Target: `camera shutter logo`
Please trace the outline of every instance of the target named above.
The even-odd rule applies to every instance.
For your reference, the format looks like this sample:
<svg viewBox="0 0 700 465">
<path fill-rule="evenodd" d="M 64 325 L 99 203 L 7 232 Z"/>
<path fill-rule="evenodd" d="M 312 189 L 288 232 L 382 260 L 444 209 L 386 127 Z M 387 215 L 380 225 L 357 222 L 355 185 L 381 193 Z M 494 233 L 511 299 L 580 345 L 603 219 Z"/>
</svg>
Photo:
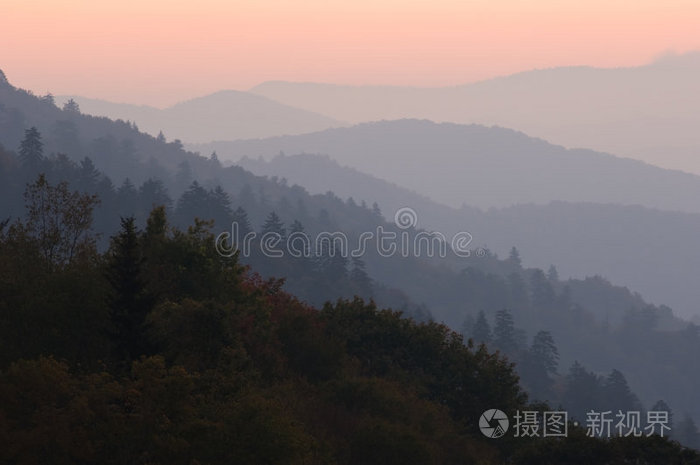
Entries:
<svg viewBox="0 0 700 465">
<path fill-rule="evenodd" d="M 479 420 L 479 427 L 481 431 L 486 437 L 493 438 L 499 438 L 506 434 L 509 427 L 509 420 L 507 416 L 503 411 L 496 409 L 489 409 L 483 413 Z"/>
</svg>

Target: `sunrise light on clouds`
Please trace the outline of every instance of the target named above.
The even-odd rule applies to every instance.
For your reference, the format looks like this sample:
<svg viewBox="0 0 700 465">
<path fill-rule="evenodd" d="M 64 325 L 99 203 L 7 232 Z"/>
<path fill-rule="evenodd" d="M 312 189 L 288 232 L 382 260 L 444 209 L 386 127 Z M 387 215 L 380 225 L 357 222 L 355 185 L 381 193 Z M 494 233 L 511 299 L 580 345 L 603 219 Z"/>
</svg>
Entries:
<svg viewBox="0 0 700 465">
<path fill-rule="evenodd" d="M 164 105 L 224 88 L 246 89 L 266 80 L 314 81 L 347 84 L 389 84 L 419 86 L 453 85 L 534 68 L 573 65 L 612 67 L 640 65 L 667 51 L 683 52 L 700 48 L 700 4 L 696 1 L 527 1 L 335 1 L 148 1 L 46 1 L 2 0 L 0 22 L 0 66 L 14 84 L 38 92 L 71 93 L 122 101 Z"/>
</svg>

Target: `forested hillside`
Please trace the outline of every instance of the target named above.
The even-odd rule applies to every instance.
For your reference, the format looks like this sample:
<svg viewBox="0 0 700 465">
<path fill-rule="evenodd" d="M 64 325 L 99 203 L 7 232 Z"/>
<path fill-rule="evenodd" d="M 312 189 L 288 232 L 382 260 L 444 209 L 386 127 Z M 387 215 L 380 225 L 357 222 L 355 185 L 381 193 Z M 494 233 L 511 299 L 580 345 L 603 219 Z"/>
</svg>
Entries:
<svg viewBox="0 0 700 465">
<path fill-rule="evenodd" d="M 150 245 L 136 254 L 151 270 L 150 285 L 163 286 L 164 303 L 191 298 L 203 304 L 216 297 L 218 287 L 228 288 L 218 270 L 199 270 L 199 278 L 186 272 L 189 267 L 212 266 L 225 258 L 209 250 L 207 258 L 186 252 L 187 247 L 214 248 L 214 238 L 222 231 L 230 232 L 232 223 L 258 233 L 273 232 L 283 237 L 302 230 L 311 235 L 342 230 L 354 244 L 362 233 L 382 228 L 414 238 L 422 231 L 387 222 L 380 207 L 338 198 L 332 193 L 311 196 L 300 186 L 290 186 L 283 180 L 258 177 L 238 167 L 222 167 L 215 156 L 204 157 L 183 151 L 180 145 L 141 134 L 130 124 L 83 116 L 76 107 L 57 108 L 46 98 L 38 98 L 6 85 L 1 89 L 0 128 L 4 149 L 0 150 L 0 217 L 4 222 L 3 300 L 4 364 L 16 361 L 52 355 L 80 374 L 84 366 L 95 372 L 114 350 L 108 344 L 123 344 L 104 333 L 108 320 L 110 274 L 101 272 L 116 247 L 110 236 L 131 229 L 123 241 L 146 241 L 149 229 L 157 228 L 168 241 L 166 258 L 149 258 Z M 349 257 L 324 249 L 299 257 L 275 258 L 260 252 L 261 240 L 255 239 L 251 253 L 237 260 L 263 276 L 258 286 L 271 277 L 284 278 L 284 284 L 275 282 L 273 295 L 291 291 L 306 309 L 343 298 L 350 302 L 357 295 L 410 316 L 431 328 L 440 327 L 435 320 L 509 357 L 531 398 L 568 406 L 583 402 L 576 376 L 585 373 L 594 381 L 596 397 L 586 408 L 599 408 L 626 396 L 607 386 L 628 386 L 647 410 L 663 399 L 680 419 L 689 414 L 687 433 L 677 438 L 695 446 L 696 390 L 698 372 L 693 355 L 700 346 L 696 327 L 675 317 L 668 308 L 650 305 L 626 289 L 615 287 L 602 279 L 560 280 L 555 270 L 524 269 L 516 250 L 504 261 L 486 249 L 473 249 L 469 257 L 385 257 L 370 247 L 363 257 Z M 75 131 L 73 152 L 61 147 L 52 131 L 66 120 Z M 138 307 L 142 318 L 156 310 L 156 298 L 130 290 L 137 300 L 126 304 Z M 37 221 L 36 199 L 55 199 L 58 206 L 47 213 L 49 223 Z M 124 154 L 103 147 L 134 147 L 123 167 L 118 161 Z M 137 355 L 151 354 L 150 343 L 141 339 Z M 202 223 L 185 233 L 197 218 L 214 221 L 213 226 Z M 82 387 L 88 378 L 77 377 L 70 382 Z M 193 324 L 211 325 L 195 314 Z M 162 207 L 158 217 L 149 216 L 155 207 Z M 164 227 L 165 217 L 179 232 Z M 22 131 L 11 129 L 20 122 L 27 125 Z M 92 215 L 95 235 L 87 232 Z M 135 331 L 133 321 L 119 322 Z M 393 350 L 401 350 L 405 342 L 397 341 Z M 491 338 L 487 325 L 501 336 Z M 224 330 L 216 322 L 211 331 Z M 185 352 L 184 358 L 199 357 Z"/>
<path fill-rule="evenodd" d="M 281 282 L 262 279 L 239 265 L 236 257 L 222 258 L 214 245 L 214 237 L 206 224 L 198 220 L 185 231 L 170 226 L 163 206 L 153 209 L 143 230 L 124 217 L 105 254 L 97 251 L 89 219 L 97 199 L 48 182 L 41 176 L 27 188 L 27 220 L 4 223 L 0 232 L 0 355 L 0 416 L 1 460 L 6 463 L 152 463 L 385 464 L 512 463 L 569 464 L 700 463 L 700 455 L 659 436 L 624 437 L 607 440 L 586 437 L 584 430 L 571 424 L 568 438 L 486 438 L 477 431 L 477 420 L 485 408 L 496 406 L 511 414 L 519 410 L 547 410 L 545 405 L 528 405 L 511 365 L 501 356 L 469 343 L 445 326 L 432 322 L 420 324 L 360 299 L 336 301 L 317 311 L 280 290 Z"/>
</svg>

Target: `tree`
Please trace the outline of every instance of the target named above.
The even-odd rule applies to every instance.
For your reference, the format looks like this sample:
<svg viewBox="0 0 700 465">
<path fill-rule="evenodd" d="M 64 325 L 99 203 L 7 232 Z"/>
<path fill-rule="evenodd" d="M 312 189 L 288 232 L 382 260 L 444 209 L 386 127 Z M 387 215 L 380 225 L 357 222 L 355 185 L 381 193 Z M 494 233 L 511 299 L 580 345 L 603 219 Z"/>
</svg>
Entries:
<svg viewBox="0 0 700 465">
<path fill-rule="evenodd" d="M 70 191 L 66 182 L 53 186 L 46 179 L 42 173 L 33 184 L 28 185 L 24 195 L 27 208 L 27 216 L 26 225 L 29 232 L 37 241 L 39 248 L 49 267 L 61 266 L 71 262 L 81 250 L 86 250 L 94 247 L 94 238 L 89 234 L 92 224 L 93 209 L 100 202 L 95 195 L 84 194 Z"/>
<path fill-rule="evenodd" d="M 635 394 L 631 390 L 624 375 L 618 369 L 613 369 L 606 379 L 603 389 L 604 401 L 608 409 L 614 411 L 622 410 L 623 411 L 641 411 L 642 407 L 641 403 Z"/>
<path fill-rule="evenodd" d="M 566 379 L 566 386 L 563 398 L 563 402 L 570 414 L 571 418 L 578 420 L 580 422 L 585 422 L 587 412 L 591 410 L 599 411 L 603 408 L 602 395 L 603 397 L 601 379 L 593 373 L 588 371 L 577 361 L 571 366 Z"/>
<path fill-rule="evenodd" d="M 25 130 L 25 136 L 20 145 L 19 153 L 19 157 L 24 167 L 34 171 L 39 168 L 44 158 L 43 155 L 43 143 L 39 132 L 36 127 L 32 127 L 29 129 Z"/>
<path fill-rule="evenodd" d="M 139 189 L 138 195 L 140 206 L 149 213 L 154 208 L 161 205 L 168 209 L 170 209 L 172 205 L 172 201 L 165 187 L 161 180 L 150 178 L 144 182 Z"/>
<path fill-rule="evenodd" d="M 197 181 L 193 181 L 188 188 L 177 201 L 176 212 L 176 218 L 181 226 L 191 223 L 194 218 L 206 219 L 210 219 L 209 205 L 210 196 L 206 189 L 201 186 Z"/>
<path fill-rule="evenodd" d="M 93 192 L 96 188 L 100 178 L 100 173 L 95 166 L 93 162 L 88 156 L 79 162 L 79 169 L 78 176 L 80 188 L 85 192 Z"/>
<path fill-rule="evenodd" d="M 516 267 L 521 267 L 522 265 L 520 254 L 518 250 L 515 246 L 513 246 L 510 251 L 508 261 L 510 263 Z"/>
<path fill-rule="evenodd" d="M 555 301 L 555 294 L 551 284 L 550 283 L 544 273 L 541 269 L 535 269 L 532 273 L 530 281 L 531 299 L 532 305 L 535 309 L 542 310 L 547 310 L 551 309 Z"/>
<path fill-rule="evenodd" d="M 354 283 L 358 290 L 358 294 L 364 297 L 369 297 L 372 293 L 372 281 L 365 269 L 365 263 L 360 257 L 352 257 L 351 261 L 350 280 Z"/>
<path fill-rule="evenodd" d="M 139 233 L 136 228 L 134 217 L 121 218 L 121 232 L 113 238 L 108 257 L 109 262 L 106 275 L 112 290 L 110 301 L 111 338 L 113 343 L 115 360 L 119 362 L 130 361 L 148 353 L 148 345 L 145 324 L 147 315 L 154 303 L 146 288 L 143 269 L 143 255 L 140 243 Z"/>
<path fill-rule="evenodd" d="M 66 102 L 64 103 L 63 107 L 63 111 L 72 114 L 79 114 L 80 112 L 80 108 L 78 103 L 72 98 L 71 98 Z"/>
<path fill-rule="evenodd" d="M 548 331 L 539 331 L 533 339 L 533 343 L 529 350 L 525 355 L 524 359 L 519 365 L 518 370 L 524 386 L 526 386 L 532 398 L 544 401 L 549 400 L 553 398 L 552 388 L 554 383 L 553 377 L 557 371 L 559 355 L 553 339 L 551 335 Z"/>
<path fill-rule="evenodd" d="M 555 375 L 557 372 L 559 358 L 559 354 L 553 339 L 549 331 L 540 331 L 534 336 L 530 352 L 535 361 L 544 368 L 545 372 L 550 375 Z"/>
<path fill-rule="evenodd" d="M 668 422 L 667 424 L 670 429 L 670 434 L 673 436 L 674 432 L 673 413 L 669 405 L 663 400 L 658 400 L 650 409 L 650 411 L 655 411 L 668 412 Z"/>
<path fill-rule="evenodd" d="M 277 212 L 272 211 L 267 217 L 261 229 L 261 235 L 272 233 L 277 234 L 284 240 L 286 234 L 283 222 L 276 213 Z"/>
<path fill-rule="evenodd" d="M 234 240 L 242 240 L 248 233 L 252 232 L 252 227 L 246 211 L 243 207 L 239 206 L 232 214 L 232 222 L 237 224 L 240 238 L 234 238 Z"/>
<path fill-rule="evenodd" d="M 210 216 L 214 221 L 215 225 L 221 228 L 229 227 L 232 220 L 231 200 L 229 194 L 223 190 L 223 188 L 218 184 L 214 189 L 209 192 L 209 200 Z"/>
<path fill-rule="evenodd" d="M 492 335 L 490 326 L 486 318 L 484 311 L 479 311 L 477 318 L 472 330 L 472 338 L 476 343 L 489 344 L 492 342 Z"/>
<path fill-rule="evenodd" d="M 513 318 L 510 312 L 506 309 L 502 309 L 496 313 L 494 329 L 493 334 L 494 334 L 493 341 L 495 346 L 505 354 L 512 355 L 517 351 L 517 337 Z"/>
</svg>

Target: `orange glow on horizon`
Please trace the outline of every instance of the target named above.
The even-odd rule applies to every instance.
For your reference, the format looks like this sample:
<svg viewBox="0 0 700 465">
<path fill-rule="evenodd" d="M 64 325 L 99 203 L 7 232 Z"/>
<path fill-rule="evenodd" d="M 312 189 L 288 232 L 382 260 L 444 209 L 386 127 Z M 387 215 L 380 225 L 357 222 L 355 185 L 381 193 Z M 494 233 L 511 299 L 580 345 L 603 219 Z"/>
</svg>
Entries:
<svg viewBox="0 0 700 465">
<path fill-rule="evenodd" d="M 342 84 L 386 84 L 424 86 L 453 85 L 534 68 L 574 65 L 613 67 L 639 65 L 668 50 L 683 52 L 700 48 L 700 2 L 685 0 L 654 1 L 594 0 L 585 1 L 559 0 L 436 0 L 372 1 L 302 0 L 243 1 L 211 0 L 190 1 L 80 0 L 3 0 L 0 9 L 0 67 L 13 84 L 40 93 L 75 94 L 118 101 L 165 105 L 225 88 L 244 90 L 267 80 L 332 82 Z"/>
</svg>

